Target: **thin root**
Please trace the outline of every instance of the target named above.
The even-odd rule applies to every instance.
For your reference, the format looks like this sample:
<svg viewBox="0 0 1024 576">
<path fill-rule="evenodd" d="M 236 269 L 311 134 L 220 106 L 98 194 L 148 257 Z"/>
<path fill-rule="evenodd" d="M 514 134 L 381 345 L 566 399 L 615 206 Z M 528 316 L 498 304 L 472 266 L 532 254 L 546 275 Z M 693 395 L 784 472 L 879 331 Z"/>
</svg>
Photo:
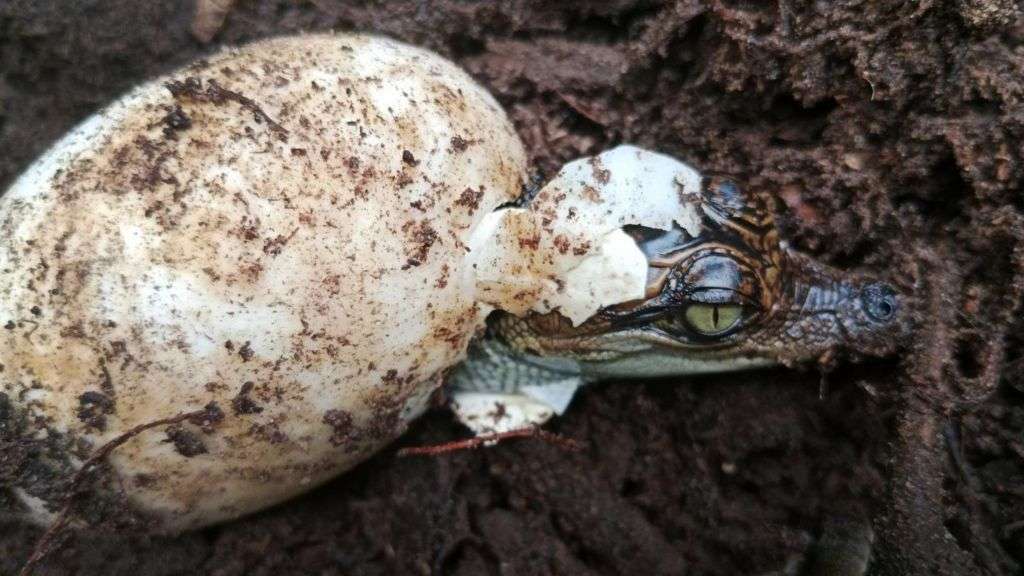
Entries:
<svg viewBox="0 0 1024 576">
<path fill-rule="evenodd" d="M 534 427 L 508 431 L 482 435 L 463 440 L 454 441 L 437 445 L 405 448 L 398 450 L 398 455 L 403 457 L 407 456 L 424 455 L 432 456 L 465 450 L 470 450 L 514 438 L 537 438 L 548 443 L 569 451 L 579 451 L 584 448 L 580 442 Z"/>
</svg>

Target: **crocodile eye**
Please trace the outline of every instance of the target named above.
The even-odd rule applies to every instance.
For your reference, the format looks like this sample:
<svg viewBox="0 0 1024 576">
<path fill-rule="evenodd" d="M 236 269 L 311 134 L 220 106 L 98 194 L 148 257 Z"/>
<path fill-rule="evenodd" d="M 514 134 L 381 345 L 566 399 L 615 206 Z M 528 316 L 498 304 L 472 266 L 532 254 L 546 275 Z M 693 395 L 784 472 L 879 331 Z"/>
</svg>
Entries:
<svg viewBox="0 0 1024 576">
<path fill-rule="evenodd" d="M 727 332 L 736 326 L 741 321 L 743 309 L 741 305 L 728 303 L 716 304 L 692 303 L 688 306 L 684 313 L 685 320 L 691 329 L 705 336 L 716 336 Z"/>
</svg>

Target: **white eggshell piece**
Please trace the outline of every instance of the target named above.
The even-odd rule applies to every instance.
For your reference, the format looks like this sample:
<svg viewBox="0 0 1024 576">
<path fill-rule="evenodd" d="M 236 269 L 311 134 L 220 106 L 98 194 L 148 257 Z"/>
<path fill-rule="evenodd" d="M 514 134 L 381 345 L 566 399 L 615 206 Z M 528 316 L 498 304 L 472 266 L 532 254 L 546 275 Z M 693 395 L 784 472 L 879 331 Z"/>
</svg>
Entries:
<svg viewBox="0 0 1024 576">
<path fill-rule="evenodd" d="M 694 169 L 675 159 L 625 144 L 602 154 L 570 162 L 538 194 L 527 208 L 504 209 L 489 215 L 471 239 L 473 270 L 480 300 L 513 313 L 558 311 L 578 325 L 603 307 L 644 297 L 649 264 L 641 251 L 621 229 L 628 224 L 668 230 L 677 225 L 695 237 L 701 231 L 700 193 L 701 177 Z"/>
<path fill-rule="evenodd" d="M 456 417 L 476 435 L 486 435 L 538 427 L 542 425 L 555 415 L 555 410 L 546 403 L 524 395 L 477 392 L 459 392 L 451 398 L 450 406 Z"/>
<path fill-rule="evenodd" d="M 38 521 L 60 507 L 61 483 L 98 447 L 137 426 L 216 403 L 224 420 L 203 429 L 191 423 L 143 432 L 110 455 L 109 489 L 163 531 L 213 523 L 271 505 L 333 477 L 395 438 L 422 411 L 445 370 L 459 361 L 489 309 L 476 303 L 473 277 L 466 267 L 467 242 L 483 217 L 520 193 L 526 162 L 521 143 L 497 102 L 464 72 L 434 53 L 378 37 L 338 34 L 273 39 L 222 52 L 135 90 L 81 125 L 32 166 L 0 200 L 0 403 L 10 404 L 27 439 L 49 438 L 66 449 L 40 466 L 43 476 L 14 487 Z"/>
</svg>

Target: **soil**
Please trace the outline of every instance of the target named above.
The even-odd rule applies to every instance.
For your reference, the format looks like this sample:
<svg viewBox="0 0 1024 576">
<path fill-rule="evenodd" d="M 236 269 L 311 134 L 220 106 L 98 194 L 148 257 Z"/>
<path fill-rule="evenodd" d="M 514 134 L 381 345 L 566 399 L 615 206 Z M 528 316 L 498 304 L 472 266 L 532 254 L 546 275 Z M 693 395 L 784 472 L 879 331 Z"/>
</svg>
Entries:
<svg viewBox="0 0 1024 576">
<path fill-rule="evenodd" d="M 2 0 L 0 4 L 0 190 L 63 132 L 129 87 L 223 45 L 303 30 L 374 30 L 439 51 L 460 63 L 493 92 L 512 115 L 540 176 L 549 176 L 565 161 L 626 141 L 661 151 L 776 196 L 785 236 L 798 248 L 837 266 L 880 274 L 915 292 L 916 333 L 897 358 L 840 360 L 821 391 L 818 372 L 783 369 L 659 382 L 612 382 L 587 389 L 550 429 L 586 445 L 579 453 L 537 440 L 513 440 L 493 448 L 433 457 L 398 457 L 393 448 L 312 494 L 234 523 L 172 538 L 77 532 L 35 571 L 46 575 L 325 574 L 766 574 L 799 556 L 833 518 L 870 518 L 876 532 L 872 574 L 1020 574 L 1024 565 L 1024 342 L 1019 310 L 1024 270 L 1024 23 L 1014 0 L 814 1 L 655 0 L 468 2 L 460 1 L 240 0 L 208 45 L 191 34 L 191 2 Z M 8 520 L 0 521 L 0 574 L 16 574 L 43 531 Z M 398 446 L 426 445 L 464 437 L 468 433 L 440 410 L 420 421 Z"/>
</svg>

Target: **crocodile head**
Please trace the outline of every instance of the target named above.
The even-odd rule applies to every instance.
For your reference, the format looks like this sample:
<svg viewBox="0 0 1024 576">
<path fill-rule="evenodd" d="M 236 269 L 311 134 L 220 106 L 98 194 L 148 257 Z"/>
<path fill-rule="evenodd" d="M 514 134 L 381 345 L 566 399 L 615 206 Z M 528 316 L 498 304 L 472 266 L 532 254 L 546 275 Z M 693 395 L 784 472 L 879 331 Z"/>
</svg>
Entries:
<svg viewBox="0 0 1024 576">
<path fill-rule="evenodd" d="M 876 356 L 892 353 L 908 331 L 906 297 L 890 285 L 876 279 L 831 268 L 791 249 L 781 240 L 766 197 L 741 191 L 734 183 L 718 178 L 704 178 L 700 202 L 704 227 L 696 238 L 679 228 L 668 230 L 632 227 L 626 228 L 648 259 L 648 286 L 644 298 L 608 307 L 576 327 L 557 312 L 521 317 L 501 315 L 493 320 L 491 332 L 519 353 L 531 356 L 571 358 L 578 363 L 585 377 L 656 376 L 734 370 L 774 364 L 791 365 L 805 361 L 828 358 L 838 351 Z"/>
</svg>

